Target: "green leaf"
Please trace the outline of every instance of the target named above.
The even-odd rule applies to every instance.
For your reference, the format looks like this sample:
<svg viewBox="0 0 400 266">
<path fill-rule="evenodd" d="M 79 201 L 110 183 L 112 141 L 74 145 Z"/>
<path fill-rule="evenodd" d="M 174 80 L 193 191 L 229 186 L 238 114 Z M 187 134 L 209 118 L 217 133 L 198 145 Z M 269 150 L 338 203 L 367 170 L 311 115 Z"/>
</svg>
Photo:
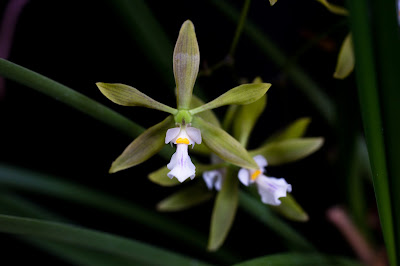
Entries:
<svg viewBox="0 0 400 266">
<path fill-rule="evenodd" d="M 261 98 L 254 102 L 250 104 L 241 106 L 238 111 L 237 110 L 233 126 L 233 135 L 245 148 L 247 145 L 250 134 L 254 127 L 259 117 L 264 110 L 266 105 L 266 100 L 267 98 L 265 93 Z"/>
<path fill-rule="evenodd" d="M 181 264 L 186 265 L 193 263 L 198 263 L 203 264 L 202 262 L 165 250 L 132 240 L 114 235 L 93 230 L 86 229 L 81 227 L 35 219 L 23 218 L 12 216 L 0 215 L 0 231 L 2 232 L 20 235 L 43 238 L 90 249 L 96 250 L 130 259 L 132 263 L 141 264 L 147 264 L 160 265 L 164 264 L 175 265 Z"/>
<path fill-rule="evenodd" d="M 226 105 L 230 105 L 234 104 L 239 105 L 248 104 L 253 102 L 259 99 L 267 92 L 271 85 L 272 84 L 266 83 L 262 83 L 260 84 L 244 84 L 236 87 L 228 91 L 212 101 L 194 109 L 190 110 L 190 112 L 192 115 L 211 109 Z"/>
<path fill-rule="evenodd" d="M 348 16 L 349 14 L 348 10 L 344 8 L 330 3 L 326 0 L 315 0 L 321 3 L 323 5 L 331 12 L 338 15 Z"/>
<path fill-rule="evenodd" d="M 177 42 L 176 43 L 173 55 L 173 67 L 175 80 L 177 88 L 177 101 L 178 109 L 188 109 L 191 102 L 192 93 L 199 69 L 200 59 L 200 53 L 193 23 L 189 19 L 183 23 L 183 24 L 180 30 Z"/>
<path fill-rule="evenodd" d="M 277 254 L 265 256 L 253 259 L 236 264 L 234 266 L 284 266 L 288 265 L 295 266 L 308 266 L 313 265 L 336 266 L 362 266 L 359 262 L 345 258 L 341 257 L 327 255 L 321 254 L 314 254 L 306 253 L 308 254 L 296 253 L 280 253 L 282 254 Z"/>
<path fill-rule="evenodd" d="M 281 202 L 282 203 L 278 206 L 270 206 L 271 208 L 279 213 L 288 219 L 295 221 L 301 222 L 305 222 L 309 219 L 308 215 L 290 194 L 286 194 L 288 195 L 285 197 L 280 198 Z"/>
<path fill-rule="evenodd" d="M 240 205 L 244 211 L 251 215 L 254 219 L 259 221 L 263 224 L 268 227 L 278 236 L 284 241 L 291 250 L 303 252 L 315 252 L 316 250 L 314 246 L 303 236 L 299 232 L 295 230 L 283 221 L 278 217 L 264 204 L 260 200 L 253 197 L 244 192 L 240 192 L 239 195 L 240 200 L 239 201 Z"/>
<path fill-rule="evenodd" d="M 176 178 L 174 178 L 170 179 L 167 175 L 170 171 L 166 166 L 163 167 L 153 172 L 148 175 L 149 180 L 159 185 L 168 187 L 173 186 L 175 186 L 181 184 Z"/>
<path fill-rule="evenodd" d="M 145 94 L 134 88 L 130 86 L 123 84 L 116 83 L 114 84 L 98 82 L 96 84 L 99 89 L 102 93 L 105 96 L 114 103 L 125 106 L 140 106 L 167 112 L 172 114 L 176 114 L 177 110 L 161 103 L 151 98 Z"/>
<path fill-rule="evenodd" d="M 177 211 L 181 211 L 192 207 L 211 199 L 214 194 L 207 189 L 203 184 L 197 184 L 187 187 L 186 187 L 171 195 L 161 201 L 157 205 L 157 210 L 165 212 Z"/>
<path fill-rule="evenodd" d="M 143 162 L 148 159 L 163 148 L 165 144 L 165 137 L 166 131 L 170 128 L 174 127 L 174 120 L 171 115 L 161 122 L 148 129 L 133 141 L 113 163 L 110 169 L 110 173 L 114 173 L 121 170 L 134 166 Z"/>
<path fill-rule="evenodd" d="M 239 187 L 238 178 L 231 171 L 228 167 L 228 172 L 221 189 L 218 193 L 215 202 L 212 214 L 211 220 L 209 241 L 207 249 L 211 251 L 215 251 L 219 249 L 223 243 L 226 238 L 233 223 L 237 208 L 238 204 L 238 197 Z"/>
<path fill-rule="evenodd" d="M 250 169 L 258 169 L 257 165 L 253 159 L 242 145 L 225 131 L 220 128 L 213 125 L 205 121 L 198 117 L 193 117 L 193 126 L 200 129 L 202 134 L 202 140 L 208 147 L 212 151 L 216 154 L 222 159 L 238 166 L 243 167 Z"/>
<path fill-rule="evenodd" d="M 267 139 L 265 143 L 269 143 L 274 142 L 290 139 L 299 138 L 303 137 L 311 121 L 311 119 L 307 117 L 303 117 L 305 118 L 300 118 L 293 122 L 288 126 L 284 129 L 274 134 L 270 137 Z"/>
<path fill-rule="evenodd" d="M 296 161 L 308 156 L 318 150 L 322 145 L 324 140 L 320 137 L 315 138 L 306 138 L 290 139 L 282 141 L 269 143 L 256 150 L 250 151 L 251 156 L 259 155 L 263 155 L 267 160 L 269 165 L 278 165 L 291 162 Z"/>
<path fill-rule="evenodd" d="M 350 75 L 354 69 L 355 64 L 355 60 L 352 41 L 351 34 L 350 32 L 345 38 L 342 45 L 340 50 L 336 67 L 333 77 L 337 79 L 343 79 Z"/>
<path fill-rule="evenodd" d="M 18 65 L 6 60 L 0 58 L 0 75 L 6 78 L 8 78 L 40 92 L 68 105 L 105 123 L 115 128 L 129 136 L 136 136 L 143 132 L 143 128 L 130 120 L 107 107 L 70 88 L 63 85 L 40 74 Z"/>
</svg>

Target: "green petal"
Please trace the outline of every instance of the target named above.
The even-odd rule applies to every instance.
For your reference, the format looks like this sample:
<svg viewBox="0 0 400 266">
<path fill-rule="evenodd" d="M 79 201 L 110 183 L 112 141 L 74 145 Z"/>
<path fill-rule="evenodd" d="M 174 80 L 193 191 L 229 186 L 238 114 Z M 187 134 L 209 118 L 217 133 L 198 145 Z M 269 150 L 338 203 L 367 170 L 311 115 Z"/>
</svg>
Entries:
<svg viewBox="0 0 400 266">
<path fill-rule="evenodd" d="M 260 154 L 264 156 L 267 160 L 269 165 L 278 165 L 295 161 L 304 158 L 318 150 L 322 146 L 324 139 L 320 137 L 315 138 L 304 138 L 290 139 L 277 142 L 268 143 L 260 148 L 249 152 L 253 156 Z"/>
<path fill-rule="evenodd" d="M 278 206 L 269 206 L 273 209 L 288 219 L 295 221 L 301 222 L 305 222 L 309 219 L 308 215 L 296 201 L 290 194 L 286 194 L 288 195 L 285 197 L 280 198 L 281 202 L 282 203 Z"/>
<path fill-rule="evenodd" d="M 204 185 L 204 183 L 198 184 L 186 187 L 175 193 L 161 201 L 157 205 L 157 210 L 166 212 L 175 211 L 179 211 L 187 209 L 193 207 L 206 201 L 212 198 L 214 193 L 210 192 Z"/>
<path fill-rule="evenodd" d="M 194 85 L 199 70 L 200 54 L 194 27 L 193 23 L 189 19 L 183 23 L 183 24 L 180 30 L 177 42 L 176 43 L 173 56 L 173 68 L 175 80 L 177 88 L 177 101 L 178 109 L 188 109 L 190 105 Z"/>
<path fill-rule="evenodd" d="M 348 16 L 349 14 L 348 10 L 344 8 L 330 3 L 326 0 L 316 0 L 319 2 L 323 5 L 331 12 L 338 15 Z"/>
<path fill-rule="evenodd" d="M 235 104 L 239 105 L 252 103 L 260 98 L 267 92 L 271 85 L 272 84 L 266 83 L 259 84 L 246 84 L 238 86 L 228 91 L 212 101 L 206 104 L 191 110 L 190 111 L 191 114 L 194 114 L 202 112 L 206 110 L 213 109 L 221 106 Z"/>
<path fill-rule="evenodd" d="M 265 93 L 261 98 L 254 102 L 250 104 L 241 106 L 236 114 L 236 116 L 233 127 L 233 133 L 235 138 L 246 148 L 248 141 L 250 134 L 256 123 L 259 117 L 264 110 L 266 105 L 266 100 L 267 98 Z"/>
<path fill-rule="evenodd" d="M 166 132 L 169 128 L 174 127 L 174 120 L 171 115 L 161 122 L 148 129 L 133 141 L 113 163 L 109 171 L 112 173 L 140 164 L 148 159 L 163 148 L 165 144 L 165 136 Z"/>
<path fill-rule="evenodd" d="M 338 60 L 335 71 L 333 75 L 334 78 L 339 79 L 343 79 L 350 75 L 354 69 L 355 64 L 355 60 L 352 41 L 351 33 L 349 33 L 344 40 L 339 53 Z"/>
<path fill-rule="evenodd" d="M 268 138 L 266 142 L 267 143 L 275 142 L 290 139 L 299 138 L 303 137 L 311 121 L 311 119 L 307 117 L 303 117 L 305 118 L 300 118 L 291 123 L 291 124 L 282 130 Z"/>
<path fill-rule="evenodd" d="M 172 114 L 176 114 L 177 110 L 161 103 L 151 98 L 145 94 L 134 88 L 130 86 L 116 83 L 114 84 L 98 82 L 97 81 L 96 85 L 105 96 L 110 100 L 120 105 L 129 106 L 141 106 L 162 111 L 167 112 Z"/>
<path fill-rule="evenodd" d="M 235 216 L 238 204 L 238 197 L 239 189 L 238 178 L 234 175 L 228 171 L 227 177 L 226 178 L 221 189 L 217 195 L 215 202 L 211 219 L 210 233 L 208 246 L 208 250 L 212 251 L 216 251 L 223 243 L 226 238 L 233 223 Z"/>
<path fill-rule="evenodd" d="M 173 186 L 175 186 L 181 184 L 176 178 L 174 178 L 170 179 L 167 175 L 168 174 L 170 170 L 165 166 L 153 172 L 148 175 L 149 180 L 159 185 L 168 187 Z"/>
<path fill-rule="evenodd" d="M 213 125 L 209 123 L 198 117 L 193 117 L 193 126 L 201 130 L 202 138 L 203 141 L 207 146 L 210 149 L 222 159 L 238 166 L 243 167 L 250 169 L 257 169 L 258 167 L 255 162 L 243 146 L 236 140 L 225 131 L 220 128 Z"/>
</svg>

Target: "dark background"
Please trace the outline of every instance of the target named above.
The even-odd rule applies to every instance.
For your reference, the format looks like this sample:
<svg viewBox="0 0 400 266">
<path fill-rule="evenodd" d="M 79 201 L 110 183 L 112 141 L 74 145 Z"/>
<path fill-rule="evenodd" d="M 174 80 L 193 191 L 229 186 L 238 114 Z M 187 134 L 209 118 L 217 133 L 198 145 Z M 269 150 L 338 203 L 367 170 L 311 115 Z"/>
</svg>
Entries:
<svg viewBox="0 0 400 266">
<path fill-rule="evenodd" d="M 204 100 L 211 100 L 244 80 L 250 82 L 257 76 L 273 85 L 268 93 L 267 108 L 254 130 L 249 146 L 254 148 L 269 135 L 298 118 L 306 116 L 313 118 L 307 136 L 325 136 L 325 144 L 321 150 L 304 160 L 285 166 L 267 169 L 272 176 L 284 177 L 292 184 L 294 196 L 310 216 L 310 221 L 304 224 L 289 222 L 296 230 L 301 232 L 322 251 L 331 254 L 354 256 L 350 248 L 335 228 L 326 220 L 325 211 L 333 205 L 346 204 L 346 191 L 341 173 L 341 155 L 348 128 L 361 128 L 353 76 L 343 81 L 333 80 L 332 75 L 341 43 L 348 31 L 345 18 L 331 14 L 316 1 L 279 0 L 272 8 L 266 0 L 253 0 L 247 18 L 261 28 L 289 58 L 297 58 L 297 62 L 337 105 L 338 121 L 335 128 L 331 127 L 280 67 L 273 64 L 246 35 L 242 35 L 236 51 L 234 65 L 221 68 L 209 76 L 199 78 L 197 84 L 203 91 L 199 93 Z M 95 82 L 116 82 L 131 85 L 157 100 L 175 107 L 174 84 L 172 73 L 172 49 L 182 23 L 188 18 L 194 23 L 201 53 L 201 70 L 222 60 L 228 53 L 236 27 L 209 1 L 146 1 L 147 5 L 162 27 L 170 41 L 170 80 L 157 69 L 157 63 L 144 52 L 138 36 L 133 35 L 119 13 L 106 1 L 30 1 L 24 9 L 18 23 L 9 60 L 53 79 L 121 113 L 144 127 L 148 127 L 162 120 L 166 114 L 153 110 L 136 107 L 124 107 L 114 104 L 104 97 L 95 86 Z M 147 174 L 165 165 L 166 161 L 157 156 L 138 166 L 112 175 L 107 173 L 111 163 L 133 139 L 47 96 L 11 81 L 6 83 L 6 95 L 0 102 L 0 161 L 9 164 L 42 172 L 96 189 L 154 210 L 155 204 L 176 190 L 157 186 L 147 179 Z M 86 207 L 59 200 L 21 192 L 25 197 L 83 226 L 125 236 L 194 256 L 204 255 L 202 251 L 192 250 L 162 235 L 156 234 L 148 227 L 123 220 Z M 225 245 L 241 251 L 240 257 L 246 259 L 287 250 L 276 235 L 240 210 Z M 58 260 L 2 233 L 2 248 L 16 263 L 35 260 L 60 262 Z M 207 235 L 213 202 L 182 212 L 165 215 L 191 226 Z M 239 11 L 243 1 L 230 1 Z M 222 119 L 226 107 L 216 110 L 217 115 Z M 11 254 L 16 251 L 23 252 L 24 257 L 15 257 Z M 0 11 L 4 10 L 5 2 L 1 1 Z"/>
</svg>

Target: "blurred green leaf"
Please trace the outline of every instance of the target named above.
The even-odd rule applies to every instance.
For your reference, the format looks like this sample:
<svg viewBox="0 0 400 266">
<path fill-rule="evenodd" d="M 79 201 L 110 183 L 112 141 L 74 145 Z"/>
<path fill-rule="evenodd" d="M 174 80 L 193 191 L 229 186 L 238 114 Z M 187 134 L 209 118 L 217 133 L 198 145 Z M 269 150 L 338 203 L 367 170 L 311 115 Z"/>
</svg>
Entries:
<svg viewBox="0 0 400 266">
<path fill-rule="evenodd" d="M 359 262 L 345 258 L 328 255 L 320 254 L 315 254 L 289 253 L 283 253 L 279 254 L 275 254 L 253 259 L 236 264 L 234 266 L 288 266 L 286 265 L 295 266 L 309 266 L 313 265 L 334 266 L 362 266 Z"/>
<path fill-rule="evenodd" d="M 242 209 L 249 214 L 255 219 L 259 221 L 263 224 L 269 228 L 284 241 L 289 248 L 294 251 L 305 252 L 315 252 L 316 248 L 303 236 L 279 218 L 264 204 L 260 200 L 253 197 L 244 192 L 239 192 L 239 203 Z"/>
<path fill-rule="evenodd" d="M 303 138 L 289 139 L 277 142 L 268 143 L 261 147 L 255 150 L 250 151 L 251 156 L 262 155 L 267 159 L 269 165 L 278 165 L 291 162 L 296 161 L 308 156 L 318 150 L 322 146 L 324 139 L 320 137 L 318 138 Z"/>
<path fill-rule="evenodd" d="M 157 205 L 157 210 L 167 212 L 184 210 L 195 206 L 204 202 L 211 199 L 214 194 L 207 189 L 203 184 L 196 184 L 186 187 L 171 195 L 161 201 Z"/>
<path fill-rule="evenodd" d="M 228 172 L 224 182 L 221 189 L 218 193 L 215 202 L 212 214 L 211 220 L 209 240 L 207 249 L 211 251 L 215 251 L 219 249 L 225 240 L 229 232 L 234 220 L 238 204 L 238 197 L 239 187 L 238 178 L 233 174 L 228 167 Z"/>
<path fill-rule="evenodd" d="M 200 249 L 206 245 L 207 238 L 185 225 L 154 212 L 148 210 L 131 202 L 124 201 L 88 188 L 69 182 L 58 177 L 54 177 L 18 168 L 0 164 L 0 183 L 3 188 L 12 188 L 37 193 L 41 195 L 74 202 L 113 214 L 141 224 L 147 226 L 159 234 L 164 234 L 168 237 L 177 239 L 194 247 Z M 220 256 L 229 261 L 233 258 L 233 254 L 228 254 L 221 253 Z"/>
<path fill-rule="evenodd" d="M 225 131 L 220 128 L 213 125 L 205 121 L 198 117 L 193 117 L 193 126 L 197 128 L 201 129 L 203 142 L 216 154 L 222 159 L 233 164 L 250 169 L 258 169 L 258 167 L 254 160 L 238 141 L 236 140 Z"/>
<path fill-rule="evenodd" d="M 10 79 L 36 90 L 64 103 L 109 125 L 119 130 L 129 136 L 138 136 L 144 129 L 135 123 L 105 106 L 72 89 L 61 84 L 42 75 L 23 67 L 6 60 L 0 58 L 0 75 L 6 78 Z"/>
<path fill-rule="evenodd" d="M 201 106 L 189 111 L 193 115 L 207 110 L 216 108 L 221 106 L 234 104 L 239 105 L 252 103 L 260 98 L 267 92 L 271 85 L 272 84 L 266 83 L 259 84 L 244 84 L 236 87 L 226 92 L 217 98 Z"/>
<path fill-rule="evenodd" d="M 345 38 L 342 45 L 340 50 L 336 67 L 334 74 L 333 73 L 334 78 L 341 79 L 343 79 L 350 75 L 354 69 L 355 63 L 351 33 L 349 33 Z"/>
<path fill-rule="evenodd" d="M 114 103 L 125 106 L 140 106 L 167 112 L 171 114 L 176 114 L 177 110 L 161 103 L 151 98 L 145 94 L 134 88 L 128 85 L 115 83 L 115 84 L 106 83 L 100 82 L 95 83 L 99 89 L 102 93 L 105 96 Z"/>
<path fill-rule="evenodd" d="M 134 166 L 141 163 L 145 161 L 162 149 L 165 145 L 165 137 L 166 131 L 170 128 L 174 127 L 174 121 L 171 115 L 166 118 L 166 119 L 148 129 L 133 141 L 113 163 L 110 169 L 110 173 L 114 173 L 121 170 Z"/>
<path fill-rule="evenodd" d="M 222 126 L 225 131 L 230 131 L 233 120 L 236 113 L 240 106 L 238 105 L 229 105 L 224 117 L 223 124 L 223 126 Z"/>
<path fill-rule="evenodd" d="M 148 175 L 149 180 L 159 185 L 168 187 L 173 186 L 175 186 L 181 184 L 178 180 L 179 179 L 173 178 L 171 179 L 166 175 L 171 171 L 165 166 L 153 172 Z"/>
<path fill-rule="evenodd" d="M 189 20 L 186 20 L 181 27 L 174 51 L 173 56 L 173 67 L 176 84 L 177 96 L 177 103 L 178 109 L 188 109 L 190 106 L 193 88 L 198 74 L 200 61 L 200 54 L 194 27 L 193 23 Z"/>
<path fill-rule="evenodd" d="M 247 145 L 250 134 L 254 127 L 259 117 L 264 110 L 265 109 L 267 97 L 265 93 L 261 98 L 254 102 L 247 105 L 240 106 L 237 112 L 233 125 L 233 135 L 245 148 Z"/>
<path fill-rule="evenodd" d="M 309 217 L 308 215 L 290 194 L 286 194 L 288 195 L 285 197 L 280 198 L 281 202 L 282 203 L 278 206 L 270 206 L 271 208 L 279 213 L 288 219 L 295 221 L 301 222 L 305 222 L 308 221 Z"/>
<path fill-rule="evenodd" d="M 130 259 L 133 263 L 137 263 L 159 265 L 163 264 L 178 265 L 188 265 L 192 263 L 197 263 L 203 265 L 204 263 L 175 253 L 132 240 L 110 234 L 75 226 L 34 219 L 3 215 L 0 215 L 0 230 L 1 232 L 34 237 L 38 237 L 57 241 L 73 245 L 92 249 L 116 255 L 121 257 Z"/>
<path fill-rule="evenodd" d="M 291 124 L 284 129 L 274 134 L 265 141 L 265 143 L 277 142 L 280 141 L 290 139 L 299 138 L 303 137 L 311 121 L 311 119 L 307 117 L 303 117 L 305 118 L 300 118 L 291 123 Z"/>
<path fill-rule="evenodd" d="M 400 152 L 400 129 L 398 115 L 400 111 L 399 98 L 400 75 L 398 71 L 400 59 L 400 41 L 398 37 L 399 25 L 399 17 L 398 8 L 394 1 L 369 2 L 359 0 L 347 1 L 351 16 L 349 16 L 356 61 L 356 74 L 359 99 L 364 129 L 371 163 L 374 191 L 376 196 L 378 211 L 386 248 L 390 265 L 398 265 L 400 260 L 400 231 L 398 226 L 400 219 L 400 195 L 399 191 L 400 183 L 400 166 L 399 162 Z"/>
<path fill-rule="evenodd" d="M 315 0 L 321 3 L 323 5 L 331 12 L 338 15 L 347 16 L 349 15 L 349 12 L 344 7 L 340 7 L 340 6 L 329 3 L 327 0 Z"/>
</svg>

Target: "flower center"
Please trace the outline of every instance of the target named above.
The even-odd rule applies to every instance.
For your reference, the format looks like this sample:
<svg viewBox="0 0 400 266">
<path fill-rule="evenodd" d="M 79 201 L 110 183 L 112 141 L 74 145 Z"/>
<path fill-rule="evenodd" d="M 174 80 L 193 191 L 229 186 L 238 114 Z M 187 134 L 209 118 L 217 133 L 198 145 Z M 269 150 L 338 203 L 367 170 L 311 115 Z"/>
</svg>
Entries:
<svg viewBox="0 0 400 266">
<path fill-rule="evenodd" d="M 187 144 L 188 146 L 189 142 L 188 138 L 179 138 L 176 140 L 176 144 Z"/>
<path fill-rule="evenodd" d="M 252 181 L 256 180 L 261 173 L 261 170 L 257 170 L 251 175 L 251 179 Z"/>
</svg>

